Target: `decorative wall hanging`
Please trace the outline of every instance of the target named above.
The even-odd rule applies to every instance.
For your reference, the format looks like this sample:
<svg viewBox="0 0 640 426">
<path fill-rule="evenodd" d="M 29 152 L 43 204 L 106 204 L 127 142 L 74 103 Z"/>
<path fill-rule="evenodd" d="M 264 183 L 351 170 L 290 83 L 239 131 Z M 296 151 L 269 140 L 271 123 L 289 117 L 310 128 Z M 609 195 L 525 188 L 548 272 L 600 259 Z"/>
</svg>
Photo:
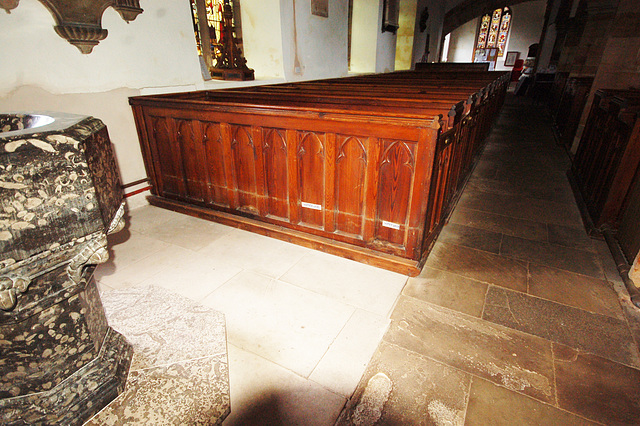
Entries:
<svg viewBox="0 0 640 426">
<path fill-rule="evenodd" d="M 328 0 L 311 0 L 311 11 L 312 15 L 323 17 L 328 17 Z"/>
<path fill-rule="evenodd" d="M 254 80 L 254 70 L 247 67 L 242 50 L 242 38 L 238 36 L 239 32 L 239 26 L 234 18 L 234 5 L 228 0 L 191 0 L 194 29 L 198 50 L 212 78 L 228 80 Z"/>
<path fill-rule="evenodd" d="M 384 0 L 383 13 L 382 28 L 382 32 L 388 31 L 395 34 L 399 26 L 399 0 Z"/>
<path fill-rule="evenodd" d="M 104 12 L 108 7 L 113 7 L 127 23 L 133 20 L 144 10 L 139 7 L 139 0 L 39 0 L 50 12 L 53 16 L 56 24 L 54 28 L 57 34 L 75 46 L 84 54 L 89 54 L 95 45 L 107 37 L 108 31 L 101 26 L 101 19 Z M 19 0 L 0 0 L 0 7 L 4 8 L 7 13 L 18 6 Z"/>
<path fill-rule="evenodd" d="M 428 7 L 425 7 L 421 13 L 419 21 L 419 28 L 422 33 L 427 29 L 427 25 L 429 14 Z M 427 32 L 426 36 L 424 53 L 421 59 L 421 62 L 428 62 L 428 59 L 430 51 L 430 34 L 431 33 Z"/>
<path fill-rule="evenodd" d="M 516 62 L 519 57 L 519 52 L 517 51 L 509 51 L 511 52 L 507 52 L 505 61 L 504 65 L 507 67 L 512 66 L 514 66 Z"/>
</svg>

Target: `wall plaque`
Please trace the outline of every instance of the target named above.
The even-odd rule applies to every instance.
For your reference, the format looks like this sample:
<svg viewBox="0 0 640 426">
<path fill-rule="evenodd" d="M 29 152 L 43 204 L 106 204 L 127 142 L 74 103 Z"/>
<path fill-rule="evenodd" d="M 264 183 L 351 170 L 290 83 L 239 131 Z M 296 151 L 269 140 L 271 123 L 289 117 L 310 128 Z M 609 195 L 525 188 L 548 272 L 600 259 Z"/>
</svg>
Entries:
<svg viewBox="0 0 640 426">
<path fill-rule="evenodd" d="M 328 0 L 311 0 L 311 11 L 312 15 L 314 15 L 324 17 L 328 17 Z"/>
</svg>

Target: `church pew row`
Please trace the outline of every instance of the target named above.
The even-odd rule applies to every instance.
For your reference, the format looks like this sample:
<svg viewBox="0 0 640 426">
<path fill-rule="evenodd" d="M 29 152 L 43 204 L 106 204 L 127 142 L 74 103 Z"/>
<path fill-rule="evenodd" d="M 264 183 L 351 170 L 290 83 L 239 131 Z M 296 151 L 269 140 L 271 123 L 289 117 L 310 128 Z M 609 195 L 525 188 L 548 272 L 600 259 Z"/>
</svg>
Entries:
<svg viewBox="0 0 640 426">
<path fill-rule="evenodd" d="M 488 71 L 490 65 L 488 62 L 474 63 L 447 62 L 431 63 L 425 63 L 419 62 L 415 64 L 415 71 L 437 71 L 442 72 L 467 71 Z"/>
<path fill-rule="evenodd" d="M 446 75 L 417 72 L 386 74 L 290 84 L 134 97 L 130 99 L 146 167 L 152 186 L 149 203 L 295 243 L 409 275 L 418 273 L 473 165 L 473 161 L 504 98 L 509 74 L 468 73 L 465 81 L 455 72 L 449 81 Z"/>
</svg>

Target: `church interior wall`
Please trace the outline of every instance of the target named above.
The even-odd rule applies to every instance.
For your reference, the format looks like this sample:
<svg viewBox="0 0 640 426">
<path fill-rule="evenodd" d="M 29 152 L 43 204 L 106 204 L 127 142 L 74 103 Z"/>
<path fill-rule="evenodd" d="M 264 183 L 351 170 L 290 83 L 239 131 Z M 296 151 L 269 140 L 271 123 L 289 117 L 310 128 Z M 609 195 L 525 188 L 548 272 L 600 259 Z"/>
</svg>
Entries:
<svg viewBox="0 0 640 426">
<path fill-rule="evenodd" d="M 478 17 L 467 22 L 454 30 L 450 34 L 449 49 L 446 55 L 447 59 L 447 62 L 471 62 L 473 53 L 475 38 L 478 26 Z"/>
<path fill-rule="evenodd" d="M 399 26 L 397 34 L 395 57 L 395 70 L 407 70 L 412 68 L 412 61 L 415 27 L 417 8 L 417 1 L 413 0 L 400 0 Z"/>
<path fill-rule="evenodd" d="M 544 20 L 546 4 L 544 0 L 539 0 L 517 4 L 510 7 L 513 14 L 511 30 L 506 51 L 516 51 L 520 53 L 519 57 L 523 59 L 527 56 L 529 46 L 539 42 Z M 479 19 L 479 17 L 469 21 L 451 32 L 449 50 L 447 57 L 447 62 L 471 62 Z M 509 70 L 512 68 L 504 66 L 505 57 L 501 57 L 496 64 L 496 70 Z"/>
<path fill-rule="evenodd" d="M 395 33 L 389 31 L 381 32 L 383 12 L 383 2 L 379 1 L 378 25 L 375 29 L 377 34 L 376 57 L 376 61 L 375 72 L 378 73 L 394 71 L 395 65 L 396 37 Z"/>
<path fill-rule="evenodd" d="M 380 30 L 377 23 L 382 21 L 380 15 L 381 9 L 376 7 L 376 0 L 353 0 L 352 36 L 351 37 L 351 58 L 350 71 L 354 73 L 368 73 L 375 72 L 376 68 L 377 54 L 377 34 Z"/>
<path fill-rule="evenodd" d="M 278 32 L 282 31 L 282 46 L 283 60 L 286 80 L 304 80 L 346 76 L 348 72 L 347 56 L 348 40 L 348 0 L 329 1 L 328 17 L 323 17 L 311 15 L 311 1 L 299 1 L 293 2 L 285 0 L 280 0 L 281 23 L 278 27 Z M 269 19 L 262 15 L 257 19 L 264 21 L 262 25 L 269 25 Z M 295 21 L 293 14 L 295 8 Z"/>
<path fill-rule="evenodd" d="M 417 19 L 415 23 L 413 51 L 413 63 L 421 62 L 425 54 L 425 47 L 427 39 L 427 33 L 429 36 L 429 45 L 427 62 L 437 62 L 440 57 L 440 41 L 443 36 L 442 32 L 446 6 L 445 2 L 434 0 L 418 0 L 417 9 Z M 419 19 L 424 8 L 428 8 L 428 12 L 429 16 L 426 25 L 425 31 L 420 31 L 420 26 Z"/>
<path fill-rule="evenodd" d="M 281 6 L 289 2 L 274 0 L 242 0 L 243 46 L 248 65 L 255 70 L 256 80 L 248 82 L 208 81 L 203 79 L 198 59 L 191 14 L 188 3 L 169 0 L 141 1 L 144 12 L 128 24 L 110 7 L 102 16 L 102 26 L 110 32 L 89 55 L 84 55 L 54 32 L 54 18 L 38 0 L 21 0 L 18 7 L 9 13 L 0 12 L 0 41 L 5 59 L 0 70 L 0 111 L 56 111 L 96 116 L 107 125 L 116 154 L 123 183 L 130 183 L 146 177 L 128 97 L 143 94 L 221 88 L 308 79 L 339 77 L 347 74 L 348 0 L 329 1 L 329 18 L 311 16 L 309 2 L 296 1 L 298 59 L 301 66 L 297 75 L 294 68 L 293 9 Z M 372 42 L 369 48 L 376 55 L 376 47 Z"/>
</svg>

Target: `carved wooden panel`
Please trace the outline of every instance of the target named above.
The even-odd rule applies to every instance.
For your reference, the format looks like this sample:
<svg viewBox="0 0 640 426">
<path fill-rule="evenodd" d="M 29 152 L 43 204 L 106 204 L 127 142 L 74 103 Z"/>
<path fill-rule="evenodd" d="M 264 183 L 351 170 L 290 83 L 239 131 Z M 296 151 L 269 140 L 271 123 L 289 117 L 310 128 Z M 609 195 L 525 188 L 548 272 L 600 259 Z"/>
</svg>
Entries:
<svg viewBox="0 0 640 426">
<path fill-rule="evenodd" d="M 219 123 L 203 122 L 203 142 L 205 147 L 204 156 L 206 166 L 208 190 L 208 201 L 212 203 L 227 206 L 229 205 L 227 184 L 224 163 L 224 152 L 222 136 Z"/>
<path fill-rule="evenodd" d="M 207 170 L 204 161 L 203 143 L 201 135 L 200 124 L 198 121 L 186 120 L 176 120 L 177 133 L 178 137 L 177 140 L 182 160 L 182 167 L 187 198 L 197 201 L 204 201 L 207 196 L 207 179 L 206 174 Z"/>
<path fill-rule="evenodd" d="M 337 135 L 337 142 L 335 204 L 336 209 L 335 220 L 335 227 L 338 231 L 351 234 L 361 235 L 363 230 L 367 159 L 367 141 L 359 138 Z"/>
<path fill-rule="evenodd" d="M 403 245 L 409 206 L 407 202 L 410 196 L 415 164 L 413 144 L 402 141 L 394 141 L 384 140 L 383 145 L 383 151 L 381 156 L 377 210 L 376 239 L 399 245 Z"/>
<path fill-rule="evenodd" d="M 267 201 L 267 214 L 280 218 L 289 219 L 288 206 L 288 192 L 287 145 L 286 140 L 285 131 L 281 129 L 263 129 L 263 163 Z"/>
<path fill-rule="evenodd" d="M 324 223 L 323 219 L 323 215 L 325 195 L 325 167 L 324 163 L 325 157 L 325 135 L 321 133 L 316 133 L 311 132 L 302 134 L 299 142 L 297 151 L 298 167 L 298 193 L 300 204 L 300 222 L 322 228 Z"/>
<path fill-rule="evenodd" d="M 255 147 L 251 133 L 251 128 L 247 126 L 241 126 L 231 125 L 231 149 L 233 157 L 234 170 L 238 204 L 237 208 L 256 213 L 258 212 L 257 195 L 257 188 L 255 151 Z"/>
<path fill-rule="evenodd" d="M 628 194 L 640 163 L 640 150 L 638 149 L 640 137 L 640 122 L 637 118 L 637 113 L 640 109 L 640 92 L 633 90 L 628 91 L 596 91 L 593 104 L 572 165 L 572 172 L 586 205 L 588 212 L 596 229 L 606 224 L 615 230 L 618 226 L 620 218 L 628 201 Z"/>
<path fill-rule="evenodd" d="M 502 99 L 507 78 L 479 94 L 478 101 L 463 112 L 461 101 L 453 105 L 456 113 L 451 122 L 444 120 L 452 102 L 472 84 L 466 75 L 457 75 L 452 80 L 453 91 L 448 95 L 440 82 L 449 75 L 439 75 L 431 82 L 421 82 L 422 74 L 405 73 L 349 80 L 345 89 L 340 82 L 299 84 L 272 88 L 250 88 L 236 93 L 200 92 L 132 98 L 145 159 L 154 190 L 151 202 L 254 231 L 380 265 L 391 265 L 398 270 L 416 272 L 446 218 L 451 203 L 470 169 L 470 163 Z M 198 130 L 189 136 L 181 129 L 182 154 L 169 137 L 178 131 L 173 118 L 150 131 L 151 126 L 140 117 L 164 114 L 181 120 L 199 122 L 203 147 L 200 161 L 206 168 L 205 179 L 209 193 L 204 195 L 210 206 L 203 208 L 202 203 L 182 203 L 185 181 L 175 181 L 175 177 L 191 176 L 197 161 L 182 163 L 181 155 L 197 155 Z M 432 100 L 418 92 L 416 84 L 433 84 L 437 92 Z M 395 94 L 385 98 L 390 85 L 406 92 L 406 96 Z M 420 97 L 423 107 L 416 113 L 414 97 Z M 305 94 L 307 100 L 300 101 L 299 92 Z M 373 94 L 379 103 L 371 103 Z M 333 90 L 341 91 L 334 98 Z"/>
<path fill-rule="evenodd" d="M 432 181 L 431 189 L 429 193 L 429 222 L 428 231 L 431 232 L 441 225 L 445 205 L 447 190 L 447 183 L 449 180 L 451 157 L 451 141 L 453 137 L 453 131 L 450 136 L 443 136 L 441 142 L 439 142 L 439 147 L 436 151 L 434 174 Z"/>
<path fill-rule="evenodd" d="M 156 167 L 159 167 L 162 189 L 163 194 L 183 195 L 181 190 L 182 182 L 182 175 L 179 164 L 180 158 L 175 149 L 175 134 L 170 118 L 162 117 L 151 117 L 151 126 L 156 148 L 159 156 L 163 161 L 156 161 Z"/>
</svg>

